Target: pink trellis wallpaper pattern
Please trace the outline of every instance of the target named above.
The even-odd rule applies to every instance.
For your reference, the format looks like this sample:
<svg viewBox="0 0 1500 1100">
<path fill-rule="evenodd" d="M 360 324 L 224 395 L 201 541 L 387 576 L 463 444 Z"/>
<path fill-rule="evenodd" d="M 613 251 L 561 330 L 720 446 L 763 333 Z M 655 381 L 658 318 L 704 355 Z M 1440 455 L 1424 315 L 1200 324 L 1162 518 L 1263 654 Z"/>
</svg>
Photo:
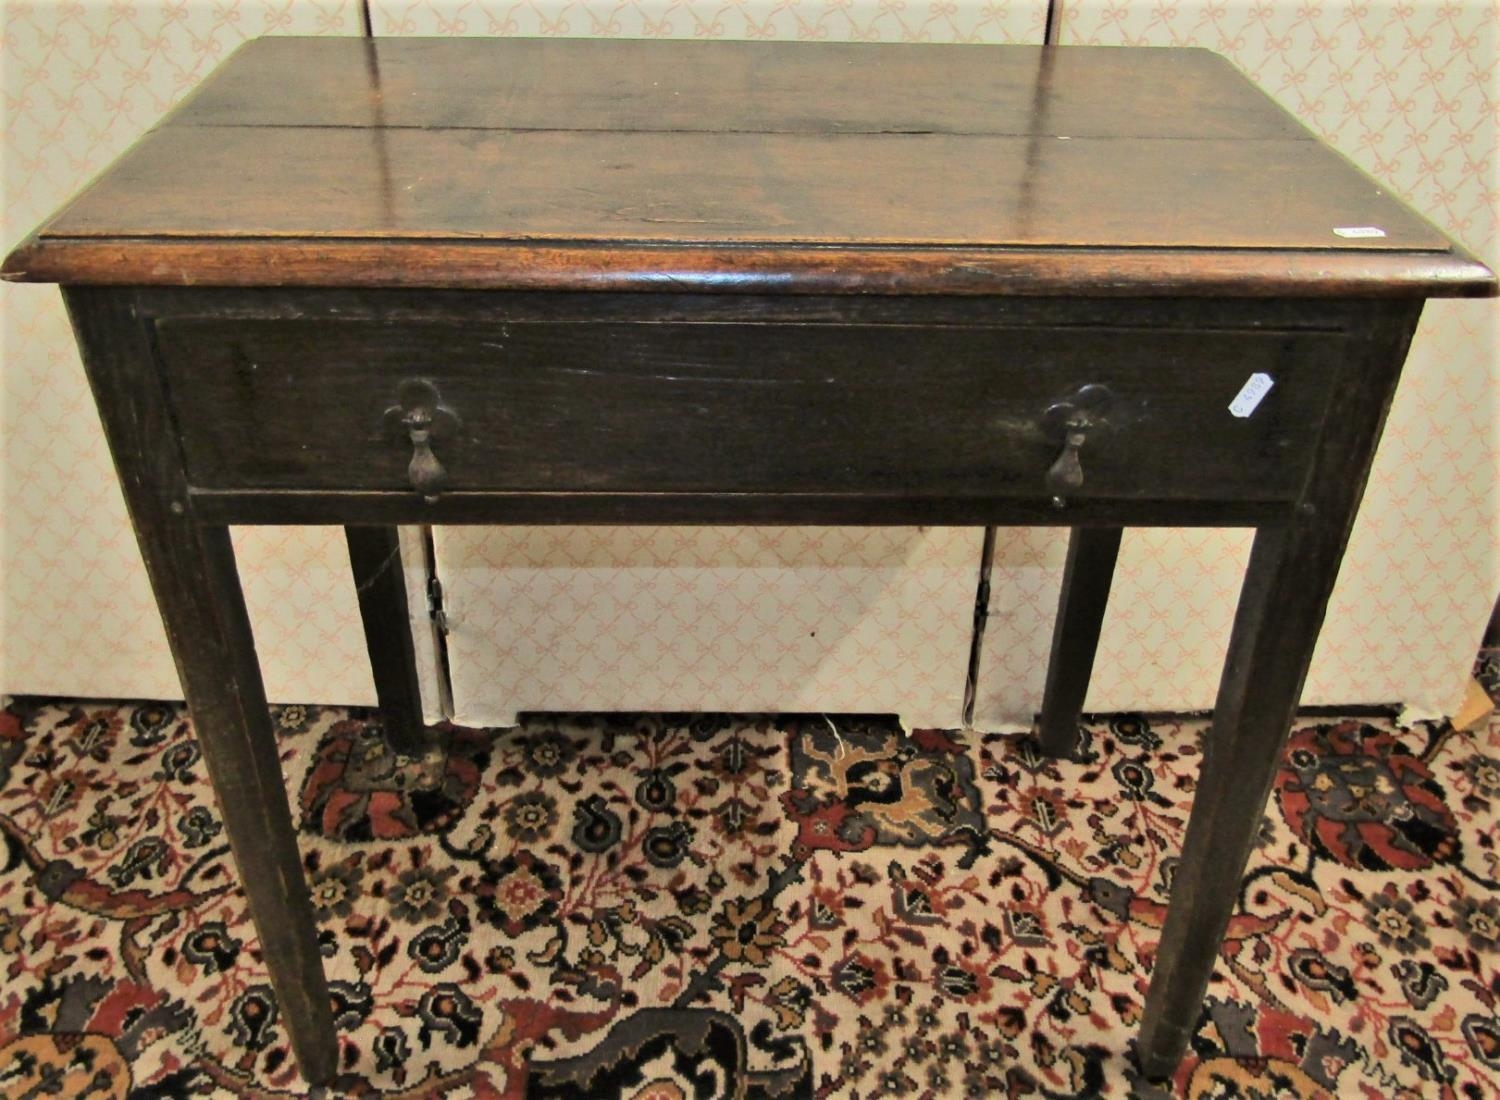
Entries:
<svg viewBox="0 0 1500 1100">
<path fill-rule="evenodd" d="M 1047 12 L 1047 0 L 935 0 L 929 3 L 909 3 L 901 0 L 723 0 L 487 0 L 370 0 L 373 33 L 377 35 L 442 35 L 766 39 L 819 41 L 1042 42 Z"/>
<path fill-rule="evenodd" d="M 436 541 L 453 631 L 449 641 L 457 717 L 466 722 L 501 723 L 525 709 L 808 710 L 899 713 L 908 724 L 950 726 L 960 722 L 983 532 L 977 529 L 695 528 L 440 529 Z M 373 0 L 370 14 L 375 35 L 530 35 L 960 42 L 1042 42 L 1045 0 L 916 4 L 861 1 L 819 3 L 521 3 L 492 0 Z"/>
<path fill-rule="evenodd" d="M 1228 56 L 1303 122 L 1490 263 L 1500 262 L 1500 183 L 1497 179 L 1497 9 L 1487 0 L 1412 3 L 1407 0 L 1064 0 L 1061 41 L 1066 44 L 1203 46 Z M 1440 301 L 1428 305 L 1396 399 L 1303 697 L 1307 704 L 1400 701 L 1424 715 L 1452 713 L 1500 584 L 1500 505 L 1494 488 L 1500 463 L 1500 398 L 1496 378 L 1496 303 Z M 1098 710 L 1211 707 L 1250 539 L 1244 531 L 1141 531 L 1127 532 L 1088 706 Z M 982 726 L 1025 720 L 1040 694 L 1047 638 L 1036 612 L 1051 613 L 1066 540 L 1062 533 L 1001 540 L 975 720 Z"/>
<path fill-rule="evenodd" d="M 57 291 L 54 287 L 5 284 L 0 291 L 3 366 L 0 377 L 0 691 L 92 696 L 181 697 L 177 680 Z M 13 245 L 144 132 L 242 41 L 263 34 L 359 34 L 358 0 L 180 0 L 140 3 L 5 2 L 0 5 L 0 81 L 4 94 L 3 202 L 0 206 L 0 244 Z M 236 543 L 269 691 L 273 699 L 374 701 L 342 539 L 337 529 L 259 529 L 237 531 Z"/>
<path fill-rule="evenodd" d="M 960 724 L 983 532 L 958 528 L 532 528 L 439 528 L 437 542 L 452 632 L 448 640 L 457 717 L 464 723 L 506 724 L 517 710 L 688 710 L 898 713 L 913 727 Z"/>
</svg>

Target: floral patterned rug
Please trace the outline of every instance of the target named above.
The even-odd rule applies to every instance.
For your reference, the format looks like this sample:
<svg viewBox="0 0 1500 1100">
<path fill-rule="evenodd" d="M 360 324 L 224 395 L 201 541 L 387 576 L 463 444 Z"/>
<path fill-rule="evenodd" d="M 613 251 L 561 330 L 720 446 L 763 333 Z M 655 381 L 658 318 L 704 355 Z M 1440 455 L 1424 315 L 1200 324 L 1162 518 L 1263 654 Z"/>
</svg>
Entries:
<svg viewBox="0 0 1500 1100">
<path fill-rule="evenodd" d="M 1085 762 L 1046 761 L 1026 738 L 898 728 L 886 719 L 684 716 L 536 717 L 514 731 L 445 729 L 446 757 L 421 763 L 393 761 L 369 718 L 341 709 L 288 706 L 275 713 L 342 1036 L 342 1074 L 330 1094 L 370 1097 L 752 1098 L 912 1096 L 1488 1097 L 1500 1094 L 1500 722 L 1476 734 L 1366 720 L 1306 721 L 1295 732 L 1189 1056 L 1166 1090 L 1139 1081 L 1131 1047 L 1199 761 L 1202 722 L 1124 717 L 1091 722 Z M 238 890 L 192 729 L 180 707 L 19 700 L 0 713 L 0 1096 L 148 1097 L 304 1095 Z"/>
</svg>

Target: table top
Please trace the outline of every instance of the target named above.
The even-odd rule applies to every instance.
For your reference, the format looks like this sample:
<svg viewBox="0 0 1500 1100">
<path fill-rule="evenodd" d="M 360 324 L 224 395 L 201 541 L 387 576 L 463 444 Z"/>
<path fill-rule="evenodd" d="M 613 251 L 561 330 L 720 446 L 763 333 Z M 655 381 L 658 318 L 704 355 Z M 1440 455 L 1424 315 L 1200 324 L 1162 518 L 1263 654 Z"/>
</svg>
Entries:
<svg viewBox="0 0 1500 1100">
<path fill-rule="evenodd" d="M 11 280 L 163 285 L 393 286 L 902 292 L 1418 296 L 1495 293 L 1492 273 L 1310 133 L 1221 57 L 1198 49 L 1088 48 L 516 39 L 362 39 L 269 37 L 243 46 L 202 87 L 8 258 L 3 273 Z"/>
</svg>

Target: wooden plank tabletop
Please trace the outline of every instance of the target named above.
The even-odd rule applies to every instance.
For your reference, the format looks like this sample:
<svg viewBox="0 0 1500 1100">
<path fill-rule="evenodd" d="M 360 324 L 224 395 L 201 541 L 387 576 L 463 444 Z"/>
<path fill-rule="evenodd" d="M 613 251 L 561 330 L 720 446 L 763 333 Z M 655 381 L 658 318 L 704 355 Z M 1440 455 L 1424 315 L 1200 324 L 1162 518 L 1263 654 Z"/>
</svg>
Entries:
<svg viewBox="0 0 1500 1100">
<path fill-rule="evenodd" d="M 1493 276 L 1440 232 L 1311 135 L 1223 59 L 1204 50 L 509 39 L 271 39 L 247 43 L 193 95 L 6 261 L 7 279 L 96 283 L 611 287 L 948 292 L 1476 294 L 1494 292 Z"/>
<path fill-rule="evenodd" d="M 250 43 L 182 108 L 174 122 L 196 124 L 582 130 L 837 133 L 945 132 L 1024 135 L 1047 132 L 1103 137 L 1128 136 L 1279 137 L 1312 140 L 1299 124 L 1264 95 L 1244 96 L 1243 80 L 1226 60 L 1205 49 L 1087 49 L 899 44 L 834 44 L 585 39 L 400 38 L 372 39 L 276 38 Z"/>
</svg>

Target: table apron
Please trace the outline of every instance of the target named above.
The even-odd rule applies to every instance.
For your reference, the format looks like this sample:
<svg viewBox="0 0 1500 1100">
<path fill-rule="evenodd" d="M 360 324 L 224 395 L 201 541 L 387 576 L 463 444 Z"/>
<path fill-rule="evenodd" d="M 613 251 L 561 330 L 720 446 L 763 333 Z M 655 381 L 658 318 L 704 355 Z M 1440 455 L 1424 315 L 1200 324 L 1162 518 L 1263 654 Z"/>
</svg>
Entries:
<svg viewBox="0 0 1500 1100">
<path fill-rule="evenodd" d="M 728 318 L 718 302 L 641 303 L 630 320 L 608 301 L 595 321 L 528 297 L 389 299 L 376 295 L 334 306 L 316 294 L 300 300 L 248 291 L 223 302 L 229 316 L 203 317 L 197 297 L 155 296 L 145 317 L 156 370 L 176 424 L 186 479 L 203 509 L 241 521 L 282 508 L 293 516 L 315 501 L 368 522 L 814 522 L 820 509 L 842 522 L 1119 523 L 1254 523 L 1278 517 L 1299 497 L 1351 344 L 1344 303 L 1310 315 L 1303 307 L 1141 302 L 1107 308 L 1095 302 L 990 303 L 987 312 L 941 305 L 925 314 L 898 300 L 880 320 L 865 305 L 843 317 L 786 313 L 784 304 Z"/>
<path fill-rule="evenodd" d="M 852 494 L 570 493 L 448 492 L 432 503 L 405 492 L 352 492 L 197 490 L 189 491 L 193 518 L 206 525 L 576 525 L 999 526 L 1271 527 L 1291 522 L 1297 506 L 1282 501 L 1079 500 L 1058 507 L 1039 499 L 873 496 Z"/>
</svg>

